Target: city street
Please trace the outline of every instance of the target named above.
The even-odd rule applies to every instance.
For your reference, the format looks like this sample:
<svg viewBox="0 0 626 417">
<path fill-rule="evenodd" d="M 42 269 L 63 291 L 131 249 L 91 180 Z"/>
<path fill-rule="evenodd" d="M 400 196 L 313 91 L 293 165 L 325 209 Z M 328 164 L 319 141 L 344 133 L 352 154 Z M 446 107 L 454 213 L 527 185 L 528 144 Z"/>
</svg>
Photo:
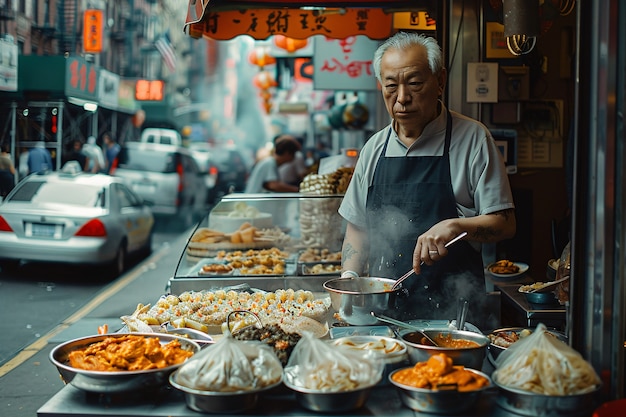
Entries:
<svg viewBox="0 0 626 417">
<path fill-rule="evenodd" d="M 120 316 L 133 312 L 138 303 L 154 303 L 165 291 L 169 279 L 174 273 L 180 254 L 191 230 L 182 233 L 174 231 L 158 230 L 154 237 L 153 254 L 133 266 L 123 275 L 111 282 L 81 282 L 80 271 L 73 271 L 63 276 L 61 267 L 27 265 L 20 268 L 19 277 L 23 281 L 7 280 L 0 274 L 0 302 L 3 312 L 3 319 L 0 328 L 1 339 L 0 346 L 1 363 L 0 372 L 0 415 L 7 417 L 36 416 L 39 408 L 64 386 L 57 371 L 48 358 L 51 349 L 60 342 L 97 333 L 97 327 L 107 323 L 112 333 L 121 327 Z"/>
</svg>

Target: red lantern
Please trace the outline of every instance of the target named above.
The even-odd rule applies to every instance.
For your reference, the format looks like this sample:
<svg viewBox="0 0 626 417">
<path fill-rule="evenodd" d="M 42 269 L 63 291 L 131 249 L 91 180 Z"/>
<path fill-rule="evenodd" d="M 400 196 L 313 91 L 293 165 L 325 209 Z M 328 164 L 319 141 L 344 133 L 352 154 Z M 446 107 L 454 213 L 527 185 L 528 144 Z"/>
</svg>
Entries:
<svg viewBox="0 0 626 417">
<path fill-rule="evenodd" d="M 297 39 L 289 38 L 282 35 L 274 35 L 273 39 L 276 46 L 287 51 L 287 52 L 292 53 L 307 46 L 309 41 L 306 39 L 301 40 Z"/>
<path fill-rule="evenodd" d="M 258 47 L 251 51 L 248 57 L 250 63 L 251 63 L 262 68 L 268 65 L 276 64 L 276 59 L 270 55 L 267 47 Z"/>
<path fill-rule="evenodd" d="M 276 81 L 273 78 L 269 71 L 261 71 L 254 76 L 253 81 L 254 85 L 262 90 L 266 90 L 277 85 Z"/>
</svg>

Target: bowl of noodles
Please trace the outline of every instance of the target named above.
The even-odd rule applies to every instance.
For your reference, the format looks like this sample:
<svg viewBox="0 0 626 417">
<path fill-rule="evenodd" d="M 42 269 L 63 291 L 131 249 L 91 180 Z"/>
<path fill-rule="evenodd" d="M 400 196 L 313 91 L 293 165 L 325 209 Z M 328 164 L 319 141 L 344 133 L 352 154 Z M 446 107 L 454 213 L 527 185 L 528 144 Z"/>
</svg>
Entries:
<svg viewBox="0 0 626 417">
<path fill-rule="evenodd" d="M 296 377 L 286 369 L 284 383 L 287 388 L 294 392 L 296 400 L 303 408 L 317 412 L 330 412 L 339 413 L 361 408 L 366 402 L 369 397 L 371 390 L 380 382 L 380 377 L 376 378 L 365 384 L 352 386 L 342 385 L 327 388 L 321 387 L 309 388 L 299 384 Z"/>
<path fill-rule="evenodd" d="M 580 354 L 564 342 L 549 334 L 545 326 L 541 323 L 530 335 L 516 342 L 500 355 L 497 368 L 492 375 L 492 381 L 501 394 L 496 397 L 496 403 L 502 408 L 513 413 L 532 417 L 587 416 L 593 410 L 601 387 L 601 381 L 594 369 Z"/>
</svg>

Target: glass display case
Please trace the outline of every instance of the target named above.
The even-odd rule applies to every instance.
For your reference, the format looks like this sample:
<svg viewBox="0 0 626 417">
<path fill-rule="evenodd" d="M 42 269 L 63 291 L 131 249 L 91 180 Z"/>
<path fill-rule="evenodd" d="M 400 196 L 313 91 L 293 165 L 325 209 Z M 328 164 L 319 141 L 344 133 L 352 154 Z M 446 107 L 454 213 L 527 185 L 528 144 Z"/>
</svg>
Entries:
<svg viewBox="0 0 626 417">
<path fill-rule="evenodd" d="M 231 194 L 224 197 L 197 226 L 191 235 L 182 253 L 174 276 L 170 281 L 170 291 L 176 295 L 184 291 L 194 291 L 243 284 L 270 291 L 280 288 L 299 288 L 312 291 L 321 291 L 323 282 L 334 276 L 339 276 L 341 267 L 341 247 L 345 230 L 345 223 L 337 211 L 344 195 L 327 195 L 311 193 L 276 193 L 272 194 Z"/>
</svg>

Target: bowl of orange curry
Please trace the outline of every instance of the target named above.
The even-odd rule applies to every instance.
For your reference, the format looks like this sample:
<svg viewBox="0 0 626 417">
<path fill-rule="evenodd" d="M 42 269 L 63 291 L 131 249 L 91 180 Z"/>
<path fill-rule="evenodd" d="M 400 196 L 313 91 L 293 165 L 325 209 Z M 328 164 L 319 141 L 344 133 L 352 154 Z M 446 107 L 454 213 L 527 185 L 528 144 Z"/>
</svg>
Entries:
<svg viewBox="0 0 626 417">
<path fill-rule="evenodd" d="M 451 358 L 444 353 L 439 353 L 429 357 L 426 361 L 418 362 L 414 365 L 393 371 L 389 376 L 389 381 L 397 390 L 404 405 L 414 411 L 443 414 L 453 414 L 467 411 L 474 407 L 482 392 L 490 388 L 492 383 L 488 375 L 475 369 L 468 369 L 461 365 L 456 365 Z"/>
<path fill-rule="evenodd" d="M 85 391 L 103 394 L 155 389 L 167 384 L 169 375 L 188 359 L 201 349 L 200 345 L 189 339 L 171 334 L 149 333 L 116 333 L 83 337 L 60 344 L 50 352 L 49 359 L 57 368 L 63 381 Z"/>
<path fill-rule="evenodd" d="M 486 355 L 487 347 L 490 342 L 489 338 L 482 334 L 469 331 L 448 329 L 450 330 L 424 330 L 423 332 L 415 331 L 404 332 L 400 335 L 407 346 L 409 358 L 412 364 L 419 362 L 427 361 L 430 357 L 437 354 L 444 353 L 452 359 L 456 365 L 461 365 L 473 369 L 481 369 Z M 436 346 L 432 345 L 425 336 L 427 336 L 437 344 Z"/>
</svg>

